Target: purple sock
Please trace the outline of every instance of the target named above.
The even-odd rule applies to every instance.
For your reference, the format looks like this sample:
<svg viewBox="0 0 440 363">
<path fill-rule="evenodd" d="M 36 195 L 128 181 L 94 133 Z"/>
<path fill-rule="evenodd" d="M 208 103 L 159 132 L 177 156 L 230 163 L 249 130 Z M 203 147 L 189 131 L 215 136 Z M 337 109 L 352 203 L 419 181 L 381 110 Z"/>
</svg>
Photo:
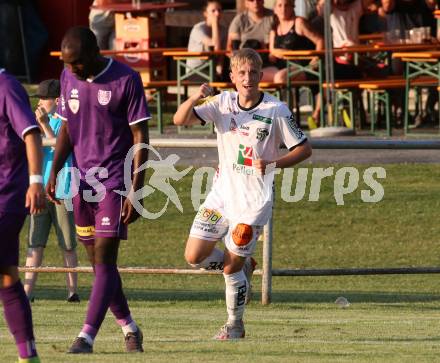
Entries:
<svg viewBox="0 0 440 363">
<path fill-rule="evenodd" d="M 4 309 L 4 315 L 10 331 L 14 337 L 20 357 L 23 358 L 29 358 L 37 355 L 34 339 L 31 309 L 28 298 L 27 298 L 21 281 L 16 281 L 18 282 L 9 287 L 0 289 L 0 299 L 2 300 Z"/>
<path fill-rule="evenodd" d="M 116 291 L 119 274 L 116 265 L 96 264 L 95 267 L 95 279 L 93 285 L 87 312 L 86 318 L 82 332 L 85 332 L 93 338 L 95 337 L 103 321 L 110 304 L 114 297 Z"/>
<path fill-rule="evenodd" d="M 131 314 L 129 309 L 127 300 L 123 292 L 122 287 L 122 283 L 119 273 L 118 278 L 116 291 L 112 300 L 109 307 L 111 311 L 115 317 L 117 322 L 119 326 L 124 326 L 132 322 Z"/>
</svg>

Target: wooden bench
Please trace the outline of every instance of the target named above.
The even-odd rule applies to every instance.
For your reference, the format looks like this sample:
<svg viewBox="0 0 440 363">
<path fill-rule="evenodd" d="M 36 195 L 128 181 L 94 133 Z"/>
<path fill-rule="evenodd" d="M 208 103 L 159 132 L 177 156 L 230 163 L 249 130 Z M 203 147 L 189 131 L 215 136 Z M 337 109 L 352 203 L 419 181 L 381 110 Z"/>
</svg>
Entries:
<svg viewBox="0 0 440 363">
<path fill-rule="evenodd" d="M 368 92 L 370 105 L 369 104 L 370 112 L 371 131 L 375 133 L 375 126 L 377 119 L 375 109 L 377 103 L 378 107 L 381 101 L 384 106 L 387 135 L 391 136 L 392 132 L 391 123 L 391 113 L 390 90 L 403 89 L 406 87 L 406 79 L 401 77 L 392 79 L 372 80 L 360 83 L 359 88 Z M 409 85 L 411 87 L 417 88 L 426 87 L 434 87 L 438 85 L 438 80 L 434 77 L 424 76 L 410 80 Z M 416 104 L 418 103 L 419 93 L 416 89 Z"/>
<path fill-rule="evenodd" d="M 350 79 L 348 80 L 337 80 L 332 84 L 323 83 L 322 86 L 324 90 L 330 88 L 335 90 L 335 104 L 333 109 L 334 113 L 334 120 L 337 120 L 338 110 L 340 105 L 343 105 L 346 100 L 349 105 L 349 109 L 348 116 L 350 120 L 352 130 L 355 129 L 355 118 L 354 99 L 353 95 L 354 91 L 358 90 L 359 88 L 360 79 Z M 347 120 L 346 125 L 349 128 L 348 122 Z"/>
<path fill-rule="evenodd" d="M 376 118 L 375 107 L 377 102 L 382 102 L 385 107 L 385 111 L 387 135 L 391 137 L 391 108 L 389 91 L 395 89 L 403 89 L 406 85 L 406 79 L 400 76 L 391 76 L 381 79 L 368 79 L 336 80 L 333 85 L 325 83 L 323 83 L 323 89 L 332 88 L 336 91 L 335 109 L 335 118 L 340 104 L 346 100 L 349 104 L 349 116 L 351 120 L 354 120 L 353 92 L 358 89 L 367 91 L 369 95 L 369 102 L 371 126 L 371 132 L 375 131 Z M 426 76 L 411 80 L 410 87 L 423 87 L 436 86 L 439 82 L 433 77 L 426 77 Z M 354 121 L 352 124 L 354 128 Z"/>
</svg>

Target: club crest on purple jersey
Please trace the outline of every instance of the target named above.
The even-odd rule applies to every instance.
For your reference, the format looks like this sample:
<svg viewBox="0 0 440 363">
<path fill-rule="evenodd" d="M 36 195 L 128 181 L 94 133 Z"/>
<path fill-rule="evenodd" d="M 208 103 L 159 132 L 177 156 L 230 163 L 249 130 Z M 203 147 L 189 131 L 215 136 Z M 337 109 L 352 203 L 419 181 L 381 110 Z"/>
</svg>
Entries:
<svg viewBox="0 0 440 363">
<path fill-rule="evenodd" d="M 68 104 L 71 111 L 75 114 L 78 112 L 80 105 L 79 99 L 79 94 L 78 89 L 75 88 L 71 90 L 70 95 L 70 99 L 68 100 Z"/>
<path fill-rule="evenodd" d="M 111 92 L 111 91 L 102 90 L 98 90 L 98 101 L 101 105 L 105 106 L 106 105 L 110 102 L 112 93 Z"/>
<path fill-rule="evenodd" d="M 78 99 L 69 99 L 68 102 L 69 107 L 71 111 L 75 114 L 78 112 L 80 104 Z"/>
</svg>

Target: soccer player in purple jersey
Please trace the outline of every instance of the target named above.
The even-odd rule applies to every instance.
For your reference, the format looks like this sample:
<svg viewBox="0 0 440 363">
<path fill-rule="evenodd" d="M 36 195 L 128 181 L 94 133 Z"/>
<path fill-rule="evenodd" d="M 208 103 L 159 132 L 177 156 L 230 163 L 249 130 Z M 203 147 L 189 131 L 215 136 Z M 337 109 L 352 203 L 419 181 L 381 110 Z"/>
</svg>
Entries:
<svg viewBox="0 0 440 363">
<path fill-rule="evenodd" d="M 0 274 L 0 298 L 2 302 L 6 321 L 15 340 L 19 355 L 19 362 L 29 362 L 36 363 L 40 362 L 37 353 L 34 339 L 31 309 L 18 273 L 19 247 L 19 233 L 23 225 L 27 206 L 33 214 L 41 212 L 44 202 L 44 191 L 42 185 L 43 179 L 41 174 L 42 154 L 40 131 L 30 107 L 29 101 L 26 92 L 17 80 L 7 73 L 4 69 L 0 69 L 0 218 Z"/>
<path fill-rule="evenodd" d="M 95 36 L 88 28 L 75 27 L 68 30 L 62 41 L 61 48 L 65 68 L 60 77 L 61 89 L 61 101 L 58 106 L 57 113 L 64 121 L 57 140 L 53 165 L 47 191 L 50 199 L 55 200 L 56 176 L 69 154 L 73 151 L 73 164 L 80 172 L 79 192 L 73 199 L 73 206 L 77 235 L 86 248 L 90 261 L 94 268 L 95 276 L 85 321 L 82 329 L 70 348 L 68 353 L 92 353 L 94 340 L 108 309 L 113 313 L 125 336 L 126 350 L 130 352 L 142 352 L 142 333 L 132 318 L 122 287 L 121 279 L 117 267 L 117 258 L 120 240 L 127 238 L 127 226 L 139 217 L 129 198 L 125 198 L 115 190 L 124 190 L 124 161 L 133 144 L 148 143 L 148 134 L 147 121 L 150 117 L 140 76 L 128 66 L 100 55 Z M 141 172 L 131 173 L 132 185 L 130 192 L 134 192 L 143 187 L 145 173 Z M 137 170 L 147 159 L 147 150 L 143 148 L 134 155 L 132 170 Z M 105 194 L 98 194 L 104 188 Z"/>
</svg>

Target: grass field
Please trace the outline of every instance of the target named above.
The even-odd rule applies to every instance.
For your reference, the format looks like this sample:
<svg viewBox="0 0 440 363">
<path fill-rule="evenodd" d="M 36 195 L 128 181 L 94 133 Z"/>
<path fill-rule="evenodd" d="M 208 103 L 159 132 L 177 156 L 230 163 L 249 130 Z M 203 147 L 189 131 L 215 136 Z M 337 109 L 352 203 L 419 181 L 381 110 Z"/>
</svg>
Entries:
<svg viewBox="0 0 440 363">
<path fill-rule="evenodd" d="M 145 354 L 124 355 L 122 334 L 109 314 L 96 340 L 94 355 L 86 357 L 69 356 L 64 353 L 81 327 L 84 317 L 91 279 L 89 275 L 80 275 L 80 293 L 83 300 L 78 306 L 65 303 L 64 275 L 41 273 L 36 291 L 36 301 L 32 304 L 39 351 L 44 362 L 217 362 L 232 361 L 255 362 L 438 362 L 440 354 L 440 320 L 439 279 L 438 275 L 333 277 L 275 277 L 273 281 L 273 302 L 269 307 L 259 304 L 261 280 L 255 277 L 256 297 L 246 311 L 247 338 L 240 342 L 217 342 L 210 339 L 226 319 L 223 297 L 223 278 L 219 276 L 122 276 L 135 320 L 142 326 L 145 337 Z M 333 178 L 325 179 L 318 202 L 303 201 L 295 203 L 283 203 L 278 192 L 274 218 L 274 268 L 390 267 L 439 265 L 438 240 L 439 186 L 440 165 L 386 165 L 387 178 L 381 181 L 385 191 L 384 200 L 371 205 L 361 201 L 360 190 L 366 186 L 361 182 L 358 190 L 345 198 L 345 206 L 337 206 L 333 196 Z M 183 215 L 172 204 L 166 214 L 158 220 L 139 220 L 130 229 L 130 240 L 123 244 L 120 253 L 120 266 L 186 267 L 183 257 L 184 242 L 194 215 L 190 200 L 191 176 L 175 185 L 184 207 Z M 0 362 L 13 362 L 16 357 L 15 348 L 4 324 L 0 321 Z M 55 239 L 52 234 L 45 260 L 46 265 L 61 265 L 61 257 L 55 245 Z M 146 201 L 151 210 L 160 210 L 165 198 L 156 193 Z M 338 296 L 345 296 L 351 303 L 350 307 L 341 310 L 334 302 Z M 80 265 L 87 265 L 84 250 L 79 247 Z M 261 263 L 261 245 L 255 257 Z M 26 241 L 26 227 L 22 234 L 22 242 Z M 26 247 L 22 244 L 22 262 Z M 367 166 L 360 166 L 361 175 Z"/>
</svg>

